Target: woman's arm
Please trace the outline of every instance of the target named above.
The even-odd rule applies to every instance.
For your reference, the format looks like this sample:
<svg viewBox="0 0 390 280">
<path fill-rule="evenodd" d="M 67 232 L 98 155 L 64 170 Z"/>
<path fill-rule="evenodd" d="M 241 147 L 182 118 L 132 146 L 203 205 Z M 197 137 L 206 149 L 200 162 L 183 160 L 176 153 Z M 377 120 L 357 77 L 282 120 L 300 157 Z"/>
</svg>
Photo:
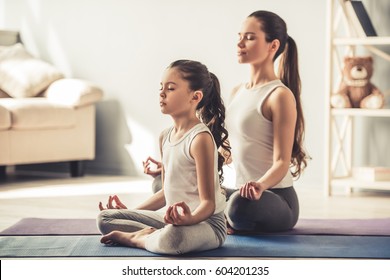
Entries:
<svg viewBox="0 0 390 280">
<path fill-rule="evenodd" d="M 232 155 L 221 147 L 220 146 L 219 151 L 225 159 L 224 164 L 231 164 L 233 160 L 232 157 Z M 236 95 L 239 89 L 242 85 L 241 83 L 233 88 L 231 92 L 227 103 L 230 104 Z M 228 139 L 224 142 L 226 142 L 227 146 L 230 146 L 229 139 Z"/>
<path fill-rule="evenodd" d="M 232 157 L 231 153 L 230 153 L 221 146 L 220 146 L 218 150 L 220 154 L 224 157 L 224 164 L 228 165 L 228 164 L 232 163 L 233 160 Z M 230 143 L 228 139 L 224 141 L 227 146 L 230 146 Z"/>
<path fill-rule="evenodd" d="M 191 213 L 187 205 L 183 202 L 177 203 L 168 207 L 165 217 L 165 222 L 177 225 L 189 225 L 196 224 L 205 220 L 211 216 L 215 210 L 215 204 L 214 159 L 214 152 L 215 146 L 212 137 L 209 133 L 199 133 L 194 139 L 190 148 L 190 155 L 194 158 L 196 166 L 197 179 L 200 201 L 200 205 Z"/>
<path fill-rule="evenodd" d="M 291 163 L 291 157 L 297 116 L 295 99 L 290 90 L 280 87 L 275 90 L 264 103 L 262 110 L 263 114 L 268 120 L 272 121 L 274 134 L 273 145 L 273 163 L 270 169 L 256 182 L 249 182 L 241 188 L 241 195 L 250 199 L 259 199 L 264 190 L 271 188 L 281 181 L 288 171 Z"/>
<path fill-rule="evenodd" d="M 270 188 L 280 182 L 289 170 L 291 162 L 292 148 L 293 147 L 295 130 L 297 115 L 295 98 L 290 90 L 280 87 L 272 94 L 270 96 L 268 100 L 268 106 L 271 113 L 271 119 L 273 126 L 274 135 L 273 142 L 273 165 L 264 175 L 259 181 L 260 183 L 264 184 Z"/>
</svg>

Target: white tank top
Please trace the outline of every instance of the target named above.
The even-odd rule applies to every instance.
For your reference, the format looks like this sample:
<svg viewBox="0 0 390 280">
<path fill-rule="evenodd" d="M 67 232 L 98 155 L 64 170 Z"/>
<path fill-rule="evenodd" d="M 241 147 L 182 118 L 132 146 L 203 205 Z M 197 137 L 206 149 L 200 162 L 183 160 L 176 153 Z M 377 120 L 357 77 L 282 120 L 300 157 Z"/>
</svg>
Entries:
<svg viewBox="0 0 390 280">
<path fill-rule="evenodd" d="M 171 142 L 170 140 L 173 127 L 168 129 L 164 132 L 162 143 L 162 147 L 164 171 L 164 191 L 166 202 L 168 206 L 178 202 L 184 201 L 192 211 L 196 209 L 200 203 L 197 180 L 196 167 L 195 162 L 190 153 L 190 147 L 193 140 L 198 133 L 206 132 L 212 135 L 207 126 L 203 123 L 199 123 L 189 130 L 182 138 L 175 142 Z M 219 182 L 218 169 L 218 152 L 215 145 L 214 160 L 214 177 L 215 199 L 215 205 L 216 203 L 214 214 L 221 212 L 224 210 L 226 202 L 226 197 L 222 194 Z"/>
<path fill-rule="evenodd" d="M 226 124 L 229 134 L 233 162 L 236 174 L 236 186 L 237 188 L 249 181 L 256 181 L 264 175 L 273 163 L 273 124 L 263 116 L 261 108 L 265 99 L 278 87 L 286 87 L 280 80 L 275 80 L 251 89 L 247 89 L 244 84 L 240 87 L 228 106 L 226 116 Z M 285 188 L 293 185 L 292 174 L 288 171 L 282 180 L 272 188 Z"/>
</svg>

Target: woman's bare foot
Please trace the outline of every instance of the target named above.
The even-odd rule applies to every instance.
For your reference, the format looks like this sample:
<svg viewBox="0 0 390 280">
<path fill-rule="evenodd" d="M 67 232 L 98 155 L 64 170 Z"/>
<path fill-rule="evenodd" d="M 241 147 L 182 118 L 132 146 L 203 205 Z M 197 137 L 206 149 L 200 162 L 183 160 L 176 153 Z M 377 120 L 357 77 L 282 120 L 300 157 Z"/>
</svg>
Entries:
<svg viewBox="0 0 390 280">
<path fill-rule="evenodd" d="M 145 248 L 145 238 L 156 230 L 155 228 L 147 228 L 134 232 L 129 232 L 113 231 L 108 234 L 104 235 L 101 239 L 100 242 L 108 245 L 120 244 L 128 247 Z"/>
</svg>

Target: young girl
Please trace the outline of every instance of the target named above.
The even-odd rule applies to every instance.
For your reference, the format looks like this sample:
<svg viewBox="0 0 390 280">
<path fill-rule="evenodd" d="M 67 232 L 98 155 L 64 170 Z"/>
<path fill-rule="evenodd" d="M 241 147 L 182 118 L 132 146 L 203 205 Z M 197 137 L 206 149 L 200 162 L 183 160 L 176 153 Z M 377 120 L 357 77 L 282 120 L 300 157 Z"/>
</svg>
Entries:
<svg viewBox="0 0 390 280">
<path fill-rule="evenodd" d="M 238 190 L 230 196 L 225 213 L 229 224 L 229 233 L 241 232 L 274 231 L 282 231 L 290 229 L 297 223 L 299 212 L 299 205 L 296 193 L 293 186 L 293 177 L 298 177 L 306 166 L 306 154 L 302 147 L 304 128 L 304 120 L 301 107 L 300 94 L 300 81 L 298 67 L 297 49 L 294 40 L 288 35 L 285 22 L 276 14 L 266 11 L 256 11 L 246 19 L 239 34 L 237 54 L 239 63 L 250 64 L 250 82 L 238 86 L 233 90 L 230 103 L 227 109 L 227 118 L 226 122 L 229 133 L 229 139 L 232 149 L 232 158 L 236 173 L 236 186 Z M 275 75 L 274 62 L 281 55 L 279 73 Z"/>
<path fill-rule="evenodd" d="M 101 243 L 110 244 L 118 243 L 126 246 L 142 248 L 155 253 L 168 254 L 180 254 L 217 248 L 224 243 L 226 236 L 226 224 L 224 216 L 225 198 L 221 192 L 220 183 L 222 179 L 222 166 L 224 159 L 218 152 L 219 147 L 230 152 L 230 148 L 225 143 L 228 133 L 224 127 L 225 109 L 221 98 L 219 82 L 216 76 L 208 71 L 205 65 L 195 61 L 185 60 L 179 60 L 172 63 L 166 71 L 161 84 L 160 105 L 162 113 L 171 115 L 174 123 L 172 127 L 162 132 L 160 136 L 160 150 L 162 158 L 162 177 L 163 187 L 150 198 L 134 210 L 127 210 L 116 196 L 110 198 L 105 210 L 100 202 L 101 211 L 98 220 L 98 226 L 103 235 Z M 165 213 L 155 212 L 167 205 Z"/>
</svg>

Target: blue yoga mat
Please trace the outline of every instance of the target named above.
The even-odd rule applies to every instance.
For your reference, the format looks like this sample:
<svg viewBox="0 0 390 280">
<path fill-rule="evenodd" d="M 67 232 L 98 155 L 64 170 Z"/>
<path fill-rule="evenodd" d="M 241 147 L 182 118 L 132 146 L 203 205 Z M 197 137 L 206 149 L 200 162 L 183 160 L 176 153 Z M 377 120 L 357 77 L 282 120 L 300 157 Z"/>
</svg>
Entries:
<svg viewBox="0 0 390 280">
<path fill-rule="evenodd" d="M 273 233 L 270 235 L 356 235 L 367 236 L 365 235 L 380 236 L 390 236 L 390 218 L 383 218 L 381 219 L 300 219 L 295 227 L 291 230 L 285 232 Z M 9 236 L 28 235 L 100 235 L 95 219 L 53 219 L 31 218 L 25 218 L 10 227 L 0 232 L 0 236 L 11 235 Z"/>
<path fill-rule="evenodd" d="M 318 235 L 314 236 L 308 235 L 278 235 L 276 236 L 229 236 L 223 246 L 214 250 L 188 254 L 180 257 L 247 257 L 270 258 L 354 258 L 377 259 L 390 259 L 390 236 L 330 236 Z M 31 258 L 38 257 L 42 258 L 61 257 L 160 257 L 163 255 L 154 254 L 144 250 L 118 246 L 109 246 L 101 244 L 99 236 L 1 236 L 0 241 L 0 258 L 20 258 L 27 257 Z"/>
</svg>

